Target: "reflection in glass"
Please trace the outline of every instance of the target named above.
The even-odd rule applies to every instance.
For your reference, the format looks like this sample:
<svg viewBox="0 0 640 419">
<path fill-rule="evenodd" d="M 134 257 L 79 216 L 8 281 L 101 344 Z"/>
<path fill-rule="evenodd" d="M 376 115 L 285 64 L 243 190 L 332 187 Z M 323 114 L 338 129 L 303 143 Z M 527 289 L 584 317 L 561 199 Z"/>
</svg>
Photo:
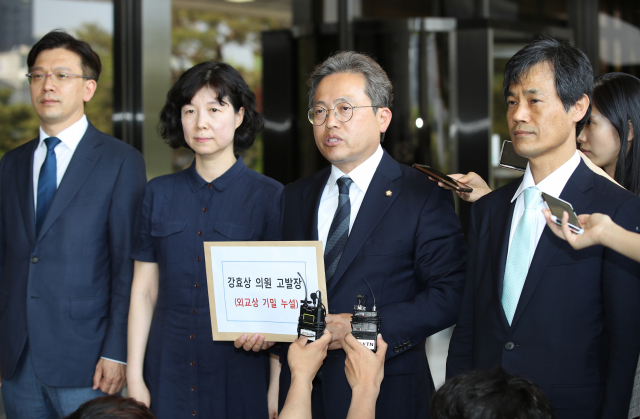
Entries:
<svg viewBox="0 0 640 419">
<path fill-rule="evenodd" d="M 627 17 L 628 20 L 623 19 L 618 10 L 615 10 L 613 15 L 601 12 L 599 16 L 600 56 L 600 73 L 613 72 L 611 71 L 626 72 L 638 76 L 640 73 L 640 27 L 637 26 L 640 22 L 634 22 L 631 17 Z"/>
</svg>

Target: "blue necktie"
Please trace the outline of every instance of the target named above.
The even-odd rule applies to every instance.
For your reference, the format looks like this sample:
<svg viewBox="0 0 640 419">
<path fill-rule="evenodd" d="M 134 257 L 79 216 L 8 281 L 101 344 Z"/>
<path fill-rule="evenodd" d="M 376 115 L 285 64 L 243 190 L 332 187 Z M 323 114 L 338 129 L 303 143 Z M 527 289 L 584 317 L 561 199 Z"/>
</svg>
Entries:
<svg viewBox="0 0 640 419">
<path fill-rule="evenodd" d="M 342 176 L 336 181 L 339 188 L 339 194 L 338 205 L 332 222 L 329 231 L 325 248 L 324 256 L 326 280 L 328 286 L 332 277 L 335 272 L 348 238 L 349 232 L 351 208 L 349 194 L 349 188 L 353 180 L 347 176 Z"/>
<path fill-rule="evenodd" d="M 49 137 L 44 140 L 47 148 L 47 154 L 39 173 L 37 196 L 36 219 L 36 235 L 38 234 L 45 218 L 57 189 L 57 161 L 54 148 L 62 141 L 56 137 Z"/>
<path fill-rule="evenodd" d="M 538 207 L 541 201 L 541 196 L 539 191 L 535 186 L 524 189 L 525 210 L 521 218 L 518 223 L 512 239 L 506 263 L 502 299 L 502 303 L 506 317 L 510 325 L 511 325 L 518 303 L 529 269 L 532 254 L 535 250 L 536 246 L 535 226 L 539 212 Z"/>
</svg>

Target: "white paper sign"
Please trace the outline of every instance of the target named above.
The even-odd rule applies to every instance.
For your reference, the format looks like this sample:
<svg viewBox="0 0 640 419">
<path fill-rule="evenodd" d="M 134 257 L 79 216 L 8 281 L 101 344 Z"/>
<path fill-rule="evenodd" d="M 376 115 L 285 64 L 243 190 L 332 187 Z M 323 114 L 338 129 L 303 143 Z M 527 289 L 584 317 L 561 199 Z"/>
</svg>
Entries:
<svg viewBox="0 0 640 419">
<path fill-rule="evenodd" d="M 213 340 L 234 340 L 244 333 L 259 333 L 265 335 L 265 340 L 278 341 L 293 341 L 297 336 L 297 327 L 300 310 L 300 300 L 305 299 L 305 280 L 309 294 L 320 290 L 322 296 L 323 304 L 327 307 L 322 248 L 321 242 L 205 242 L 205 252 L 213 335 Z"/>
</svg>

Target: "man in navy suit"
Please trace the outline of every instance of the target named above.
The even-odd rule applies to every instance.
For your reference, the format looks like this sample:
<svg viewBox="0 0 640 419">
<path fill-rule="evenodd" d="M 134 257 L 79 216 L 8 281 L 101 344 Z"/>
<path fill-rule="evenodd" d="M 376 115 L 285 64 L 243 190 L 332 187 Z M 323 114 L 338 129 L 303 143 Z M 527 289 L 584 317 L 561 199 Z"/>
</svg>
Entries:
<svg viewBox="0 0 640 419">
<path fill-rule="evenodd" d="M 8 418 L 54 418 L 67 416 L 86 400 L 107 393 L 118 393 L 125 385 L 127 319 L 133 264 L 129 257 L 131 247 L 133 218 L 141 192 L 146 182 L 144 163 L 140 153 L 128 145 L 99 131 L 89 123 L 84 113 L 84 105 L 94 95 L 101 66 L 99 58 L 89 45 L 63 32 L 53 31 L 36 43 L 28 55 L 29 79 L 32 105 L 41 122 L 39 137 L 7 153 L 0 162 L 0 367 L 3 397 Z"/>
<path fill-rule="evenodd" d="M 345 375 L 345 352 L 341 348 L 344 335 L 351 332 L 350 322 L 357 295 L 368 295 L 368 310 L 376 304 L 381 320 L 381 332 L 387 344 L 385 375 L 379 394 L 376 411 L 378 417 L 429 418 L 428 406 L 433 383 L 426 357 L 424 343 L 427 337 L 453 324 L 459 312 L 466 250 L 451 194 L 440 188 L 425 175 L 392 159 L 381 147 L 381 138 L 391 121 L 392 85 L 383 69 L 368 56 L 351 52 L 343 52 L 330 57 L 316 68 L 310 78 L 309 120 L 312 124 L 316 145 L 332 166 L 287 186 L 283 193 L 283 240 L 321 240 L 324 246 L 329 312 L 326 321 L 333 338 L 325 361 L 313 384 L 313 418 L 343 418 L 347 416 L 352 392 Z M 291 377 L 284 349 L 283 354 L 279 405 L 284 403 Z"/>
<path fill-rule="evenodd" d="M 635 229 L 640 223 L 640 198 L 591 171 L 581 160 L 576 150 L 576 129 L 580 130 L 589 117 L 592 86 L 592 68 L 586 56 L 571 44 L 545 37 L 532 42 L 513 56 L 506 66 L 503 91 L 508 107 L 507 116 L 510 133 L 516 152 L 530 160 L 524 176 L 478 200 L 472 207 L 468 242 L 469 254 L 462 309 L 450 343 L 447 370 L 448 378 L 473 369 L 489 370 L 497 365 L 512 373 L 536 382 L 550 400 L 558 418 L 626 418 L 640 345 L 640 318 L 637 307 L 640 296 L 640 264 L 599 245 L 577 252 L 549 230 L 544 219 L 541 191 L 571 203 L 577 213 L 605 213 L 626 229 Z"/>
</svg>

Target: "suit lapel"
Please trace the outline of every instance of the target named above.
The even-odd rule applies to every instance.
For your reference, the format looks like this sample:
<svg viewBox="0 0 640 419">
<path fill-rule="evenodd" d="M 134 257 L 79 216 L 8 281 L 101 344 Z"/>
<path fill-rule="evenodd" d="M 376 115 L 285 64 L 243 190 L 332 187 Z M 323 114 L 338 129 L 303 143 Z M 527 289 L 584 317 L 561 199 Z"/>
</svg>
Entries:
<svg viewBox="0 0 640 419">
<path fill-rule="evenodd" d="M 313 182 L 305 186 L 303 192 L 303 201 L 301 206 L 303 221 L 303 229 L 306 234 L 303 236 L 313 240 L 318 240 L 318 212 L 322 194 L 331 172 L 331 166 L 322 170 L 315 175 Z"/>
<path fill-rule="evenodd" d="M 365 241 L 376 227 L 387 211 L 401 192 L 401 187 L 393 182 L 402 175 L 400 165 L 385 152 L 368 188 L 353 226 L 344 250 L 330 284 L 327 292 L 331 292 L 362 248 Z M 387 196 L 386 191 L 392 191 L 391 196 Z"/>
<path fill-rule="evenodd" d="M 546 225 L 539 241 L 527 275 L 513 320 L 512 327 L 516 325 L 526 307 L 550 261 L 553 260 L 554 255 L 558 250 L 557 239 Z M 580 209 L 584 209 L 588 207 L 593 198 L 591 193 L 587 192 L 594 186 L 594 178 L 595 174 L 581 161 L 562 191 L 560 198 L 571 203 L 576 211 L 580 213 Z"/>
<path fill-rule="evenodd" d="M 18 198 L 23 216 L 23 220 L 29 241 L 32 246 L 35 242 L 35 217 L 33 181 L 33 160 L 35 150 L 39 143 L 39 139 L 37 137 L 33 142 L 33 147 L 26 147 L 23 151 L 24 155 L 17 159 L 25 164 L 19 164 L 17 170 L 19 171 L 16 175 L 16 179 L 18 194 Z"/>
<path fill-rule="evenodd" d="M 101 156 L 100 148 L 98 147 L 102 144 L 101 133 L 90 123 L 85 134 L 79 143 L 72 157 L 68 167 L 60 184 L 55 194 L 38 236 L 38 240 L 43 236 L 58 218 L 78 191 Z"/>
<path fill-rule="evenodd" d="M 577 214 L 585 213 L 594 198 L 590 190 L 594 187 L 596 175 L 582 160 L 568 181 L 559 198 L 567 201 L 571 203 Z"/>
</svg>

